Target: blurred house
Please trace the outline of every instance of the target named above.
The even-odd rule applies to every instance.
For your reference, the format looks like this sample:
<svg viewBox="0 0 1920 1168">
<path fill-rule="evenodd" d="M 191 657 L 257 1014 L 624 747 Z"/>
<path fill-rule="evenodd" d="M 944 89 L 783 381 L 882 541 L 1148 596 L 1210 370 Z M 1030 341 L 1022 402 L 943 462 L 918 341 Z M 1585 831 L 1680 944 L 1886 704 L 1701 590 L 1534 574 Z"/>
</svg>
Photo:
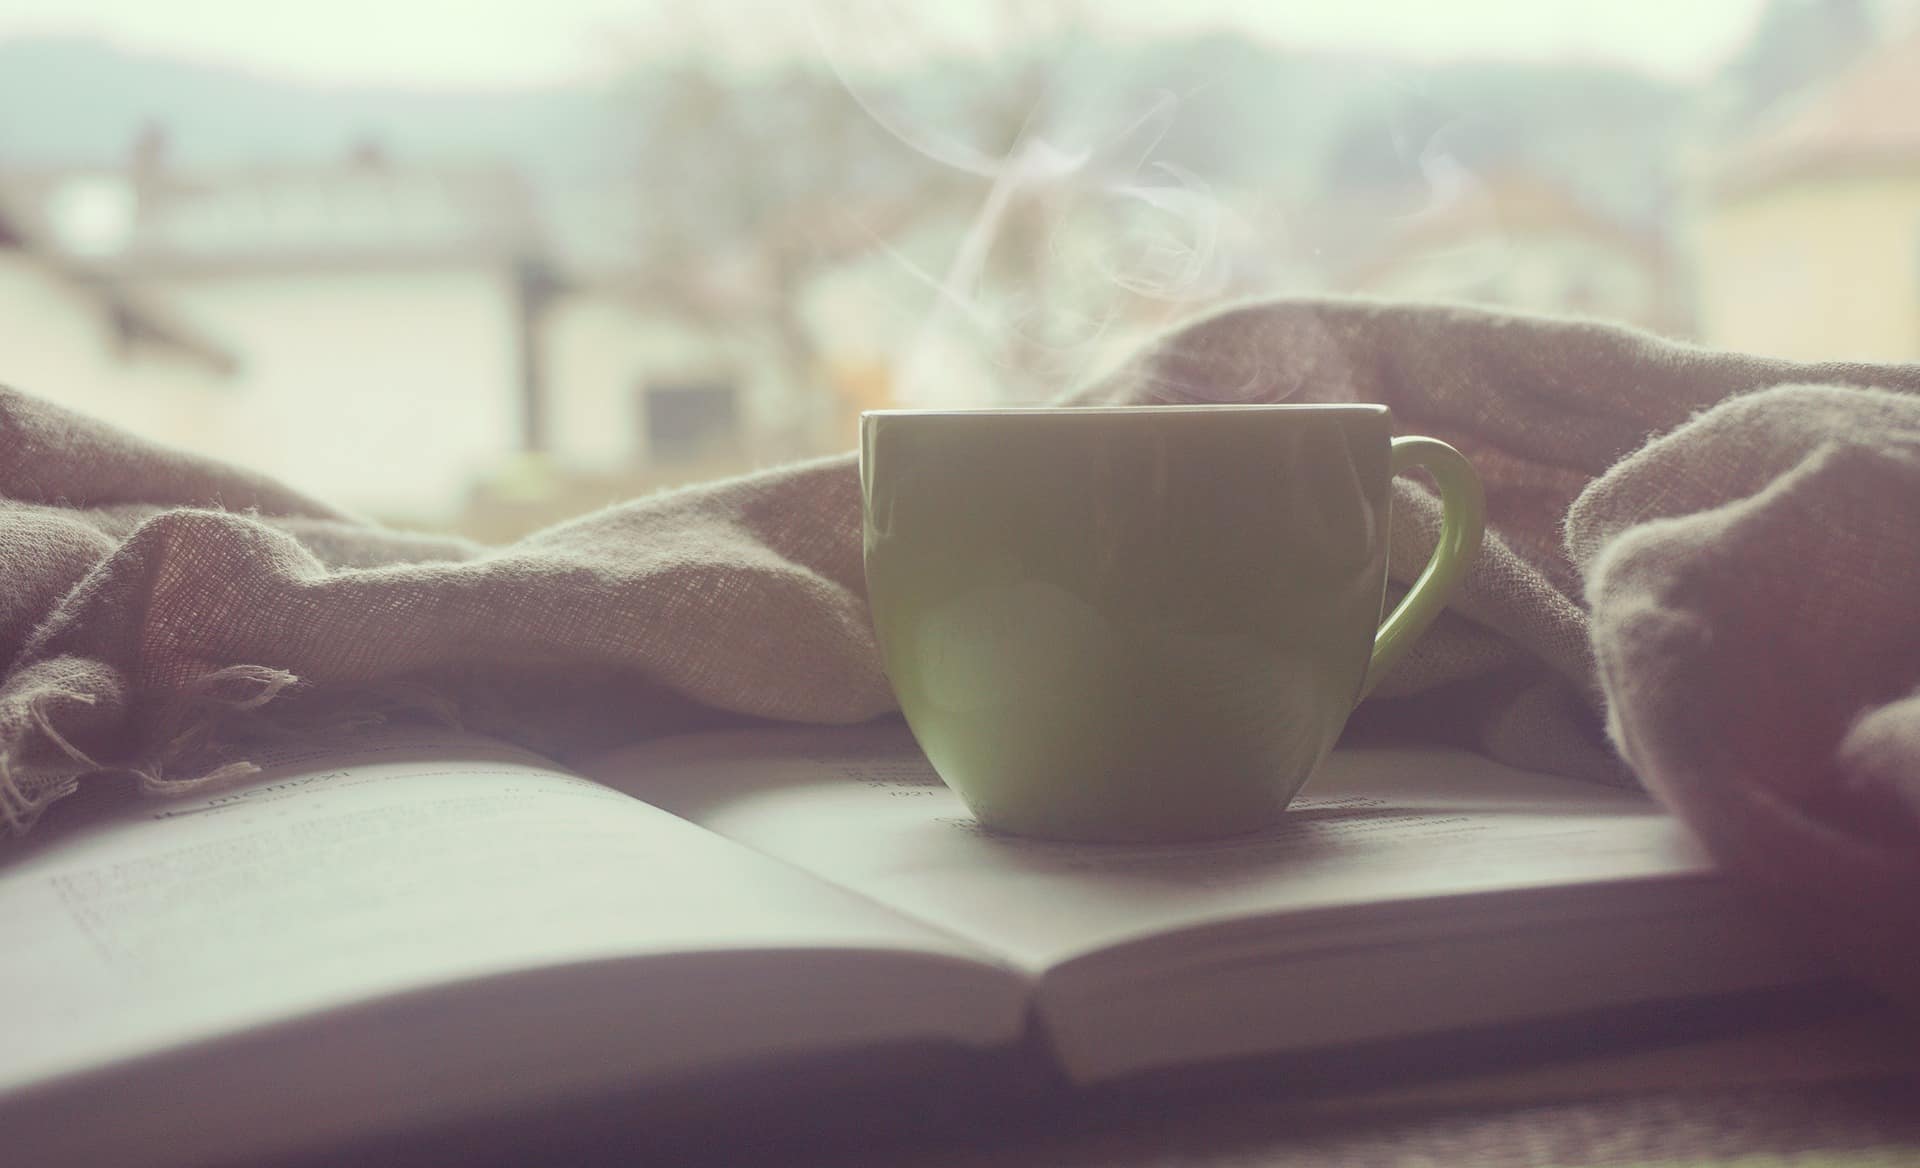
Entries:
<svg viewBox="0 0 1920 1168">
<path fill-rule="evenodd" d="M 1920 34 L 1884 47 L 1771 119 L 1715 158 L 1706 177 L 1696 232 L 1698 295 L 1703 339 L 1714 345 L 1796 359 L 1920 360 Z"/>
<path fill-rule="evenodd" d="M 432 515 L 450 509 L 471 473 L 537 439 L 538 361 L 533 326 L 543 289 L 531 203 L 516 174 L 496 168 L 397 168 L 370 147 L 335 165 L 184 172 L 169 165 L 163 136 L 149 131 L 127 168 L 53 171 L 10 177 L 6 187 L 13 206 L 29 208 L 38 231 L 76 266 L 156 303 L 232 352 L 239 368 L 225 423 L 234 440 L 224 453 L 347 505 L 392 514 Z"/>
<path fill-rule="evenodd" d="M 502 540 L 638 494 L 743 472 L 748 469 L 816 452 L 794 407 L 803 394 L 781 356 L 740 322 L 691 314 L 678 299 L 664 300 L 626 276 L 575 274 L 553 285 L 540 314 L 542 441 L 477 476 L 466 493 L 455 526 L 479 539 Z"/>
<path fill-rule="evenodd" d="M 1401 218 L 1383 227 L 1379 244 L 1338 282 L 1346 291 L 1383 297 L 1460 301 L 1562 315 L 1601 317 L 1671 334 L 1684 334 L 1690 327 L 1669 254 L 1661 239 L 1649 232 L 1588 208 L 1558 184 L 1530 174 L 1505 174 L 1481 180 L 1466 176 L 1445 200 L 1418 214 Z"/>
<path fill-rule="evenodd" d="M 629 254 L 606 242 L 587 264 L 555 253 L 529 187 L 508 167 L 401 165 L 368 146 L 335 164 L 201 171 L 169 165 L 163 136 L 149 133 L 126 166 L 0 175 L 0 197 L 15 209 L 41 281 L 12 295 L 31 304 L 10 316 L 37 339 L 33 360 L 0 353 L 0 381 L 39 381 L 73 404 L 148 435 L 254 465 L 322 497 L 389 518 L 438 524 L 454 520 L 498 536 L 602 500 L 816 452 L 841 429 L 833 400 L 815 401 L 792 357 L 758 327 L 771 289 L 759 274 L 718 263 L 641 281 Z M 120 316 L 139 339 L 195 340 L 231 378 L 211 410 L 136 408 L 92 388 L 98 378 L 77 367 L 109 348 L 30 321 L 32 312 L 55 312 L 54 285 L 101 305 L 141 305 Z"/>
<path fill-rule="evenodd" d="M 0 384 L 39 394 L 82 412 L 113 419 L 161 441 L 213 453 L 225 440 L 224 415 L 231 402 L 235 359 L 224 347 L 120 283 L 72 265 L 0 205 Z"/>
</svg>

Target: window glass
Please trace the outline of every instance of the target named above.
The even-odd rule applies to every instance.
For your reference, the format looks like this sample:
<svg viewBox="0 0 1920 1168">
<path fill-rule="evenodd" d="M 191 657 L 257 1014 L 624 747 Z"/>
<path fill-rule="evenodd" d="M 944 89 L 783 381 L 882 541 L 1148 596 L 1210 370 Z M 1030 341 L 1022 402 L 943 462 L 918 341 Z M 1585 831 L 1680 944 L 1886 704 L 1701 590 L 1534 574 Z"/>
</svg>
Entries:
<svg viewBox="0 0 1920 1168">
<path fill-rule="evenodd" d="M 1920 360 L 1920 4 L 1912 0 L 1362 0 L 1358 3 L 946 0 L 713 0 L 344 0 L 292 8 L 240 0 L 10 0 L 0 11 L 0 378 L 154 437 L 269 470 L 299 487 L 391 522 L 504 538 L 616 497 L 851 447 L 857 412 L 875 406 L 1033 404 L 1065 392 L 1156 331 L 1231 300 L 1261 295 L 1364 294 L 1601 317 L 1685 339 L 1794 357 Z"/>
</svg>

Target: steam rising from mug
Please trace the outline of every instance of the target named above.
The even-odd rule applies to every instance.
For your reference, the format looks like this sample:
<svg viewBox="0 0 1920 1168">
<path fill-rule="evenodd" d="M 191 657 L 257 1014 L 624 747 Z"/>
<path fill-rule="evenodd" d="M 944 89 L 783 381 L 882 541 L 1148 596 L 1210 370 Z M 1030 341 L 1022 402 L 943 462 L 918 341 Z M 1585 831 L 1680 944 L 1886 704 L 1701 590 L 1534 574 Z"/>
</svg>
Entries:
<svg viewBox="0 0 1920 1168">
<path fill-rule="evenodd" d="M 1100 95 L 1100 101 L 1062 92 L 1063 61 L 1032 69 L 1010 68 L 1007 90 L 1027 103 L 994 128 L 1012 141 L 985 142 L 979 125 L 942 125 L 930 102 L 911 103 L 882 82 L 888 70 L 926 55 L 928 22 L 939 18 L 913 0 L 810 0 L 805 11 L 823 60 L 863 112 L 897 142 L 940 168 L 978 180 L 983 195 L 943 272 L 932 272 L 876 237 L 873 245 L 934 294 L 899 364 L 894 396 L 905 404 L 992 404 L 1006 399 L 1002 385 L 964 402 L 941 402 L 937 386 L 955 330 L 969 335 L 1011 382 L 1027 374 L 1032 397 L 1050 398 L 1085 381 L 1148 325 L 1172 322 L 1183 305 L 1197 308 L 1239 293 L 1283 291 L 1287 276 L 1268 276 L 1252 287 L 1237 258 L 1287 253 L 1277 215 L 1259 239 L 1200 173 L 1157 155 L 1180 114 L 1181 98 L 1169 91 Z M 1496 206 L 1486 187 L 1448 145 L 1461 123 L 1454 118 L 1413 142 L 1394 132 L 1394 150 L 1427 188 L 1426 205 L 1415 213 L 1381 222 L 1383 241 L 1438 215 L 1475 224 L 1470 242 L 1444 257 L 1450 271 L 1486 286 L 1512 266 Z M 1205 385 L 1168 387 L 1167 399 L 1236 402 L 1285 400 L 1301 388 L 1264 367 Z M 987 276 L 996 249 L 1032 250 L 1031 268 L 1010 287 L 989 287 Z M 1003 19 L 1042 20 L 1047 6 L 1008 4 L 992 10 Z M 1026 45 L 1057 41 L 1058 27 L 1018 30 Z M 1038 216 L 1041 240 L 1013 229 Z M 1159 319 L 1142 321 L 1142 302 L 1160 305 Z M 1322 352 L 1338 352 L 1337 339 L 1328 336 Z"/>
<path fill-rule="evenodd" d="M 1037 371 L 1052 393 L 1080 380 L 1106 356 L 1128 296 L 1169 304 L 1202 304 L 1231 290 L 1231 255 L 1252 233 L 1196 171 L 1153 156 L 1177 118 L 1179 99 L 1165 90 L 1129 98 L 1120 117 L 1101 109 L 1077 129 L 1060 126 L 1053 79 L 1040 81 L 1005 152 L 940 126 L 926 110 L 908 110 L 873 79 L 886 64 L 913 56 L 904 0 L 864 0 L 832 7 L 833 20 L 824 19 L 821 0 L 813 0 L 807 13 L 823 58 L 852 99 L 896 141 L 940 167 L 981 180 L 984 194 L 944 272 L 935 275 L 877 240 L 875 244 L 934 291 L 933 303 L 905 357 L 898 395 L 906 401 L 924 400 L 942 334 L 957 325 L 969 328 L 1005 368 L 1017 349 L 1042 355 Z M 1046 226 L 1041 257 L 1047 289 L 1021 288 L 995 303 L 985 284 L 989 257 L 1020 212 L 1038 212 Z"/>
</svg>

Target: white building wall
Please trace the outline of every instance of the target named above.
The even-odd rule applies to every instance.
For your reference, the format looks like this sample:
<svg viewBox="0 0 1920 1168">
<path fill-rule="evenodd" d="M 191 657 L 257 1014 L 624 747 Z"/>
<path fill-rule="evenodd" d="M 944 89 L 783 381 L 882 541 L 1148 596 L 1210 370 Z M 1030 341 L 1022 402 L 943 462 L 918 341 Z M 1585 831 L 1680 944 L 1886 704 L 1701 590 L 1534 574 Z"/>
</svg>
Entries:
<svg viewBox="0 0 1920 1168">
<path fill-rule="evenodd" d="M 520 333 L 515 283 L 505 264 L 451 264 L 443 266 L 224 272 L 171 276 L 143 285 L 173 310 L 228 346 L 240 362 L 229 456 L 336 504 L 384 517 L 432 522 L 454 512 L 476 476 L 519 447 L 521 422 Z"/>
<path fill-rule="evenodd" d="M 764 344 L 745 332 L 710 332 L 670 315 L 648 310 L 620 293 L 589 288 L 566 294 L 548 304 L 542 318 L 541 339 L 549 448 L 558 466 L 590 471 L 630 470 L 648 464 L 648 438 L 642 394 L 648 384 L 706 382 L 734 386 L 738 411 L 737 470 L 796 454 L 783 437 L 800 422 L 793 379 Z"/>
<path fill-rule="evenodd" d="M 570 293 L 550 303 L 542 322 L 549 444 L 557 462 L 566 467 L 598 471 L 630 467 L 643 458 L 646 445 L 645 420 L 639 394 L 650 377 L 727 375 L 712 348 L 686 329 L 649 317 L 612 294 Z"/>
<path fill-rule="evenodd" d="M 123 352 L 102 299 L 26 250 L 0 250 L 0 384 L 43 397 L 66 407 L 104 419 L 148 439 L 219 457 L 232 447 L 232 407 L 238 398 L 235 386 L 204 361 L 148 342 Z"/>
</svg>

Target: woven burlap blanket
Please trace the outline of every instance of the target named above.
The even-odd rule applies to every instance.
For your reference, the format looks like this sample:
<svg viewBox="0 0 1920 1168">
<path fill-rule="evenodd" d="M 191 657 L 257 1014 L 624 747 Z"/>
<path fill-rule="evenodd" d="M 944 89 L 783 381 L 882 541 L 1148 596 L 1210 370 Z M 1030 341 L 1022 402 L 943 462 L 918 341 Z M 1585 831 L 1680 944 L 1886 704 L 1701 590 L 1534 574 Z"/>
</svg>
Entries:
<svg viewBox="0 0 1920 1168">
<path fill-rule="evenodd" d="M 1920 365 L 1796 364 L 1686 347 L 1620 328 L 1444 307 L 1349 301 L 1279 301 L 1240 306 L 1169 333 L 1071 400 L 1083 403 L 1249 400 L 1388 402 L 1401 432 L 1434 434 L 1463 448 L 1487 481 L 1493 534 L 1452 609 L 1358 715 L 1358 725 L 1465 742 L 1509 763 L 1607 782 L 1643 782 L 1671 804 L 1750 888 L 1885 988 L 1920 1007 L 1920 490 Z M 631 739 L 742 717 L 854 723 L 892 708 L 864 609 L 855 464 L 846 456 L 633 501 L 498 547 L 388 530 L 304 497 L 262 477 L 152 445 L 20 392 L 0 393 L 0 836 L 26 834 L 49 808 L 135 791 L 159 796 L 243 776 L 259 740 L 414 711 L 503 735 L 563 758 Z M 1390 548 L 1395 579 L 1418 570 L 1437 531 L 1437 505 L 1419 484 L 1398 484 Z"/>
</svg>

